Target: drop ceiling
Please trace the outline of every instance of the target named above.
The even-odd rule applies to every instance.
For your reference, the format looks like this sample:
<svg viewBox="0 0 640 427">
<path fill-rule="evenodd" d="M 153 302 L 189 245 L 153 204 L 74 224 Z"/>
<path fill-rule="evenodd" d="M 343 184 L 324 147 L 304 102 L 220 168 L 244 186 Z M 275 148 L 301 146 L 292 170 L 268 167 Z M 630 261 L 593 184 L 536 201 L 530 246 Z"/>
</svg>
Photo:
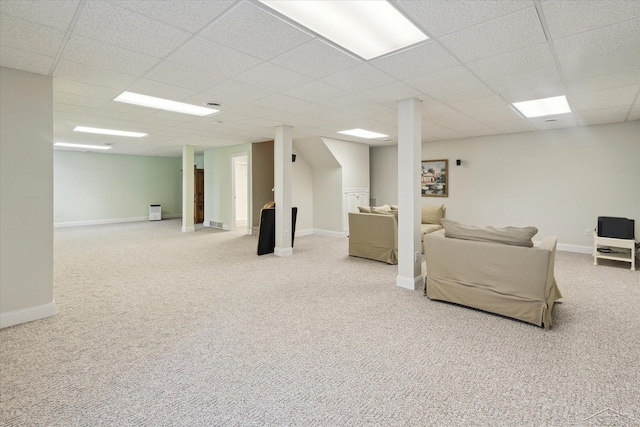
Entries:
<svg viewBox="0 0 640 427">
<path fill-rule="evenodd" d="M 323 136 L 377 145 L 397 143 L 397 101 L 411 96 L 422 100 L 422 142 L 640 120 L 640 1 L 549 1 L 501 0 L 497 1 L 401 0 L 390 2 L 430 37 L 427 41 L 396 53 L 365 61 L 275 14 L 257 1 L 165 0 L 68 0 L 0 0 L 0 65 L 54 77 L 54 139 L 58 141 L 95 144 L 113 144 L 110 153 L 168 156 L 180 156 L 183 145 L 193 145 L 198 153 L 209 148 L 272 140 L 276 125 L 292 125 L 294 139 Z M 221 113 L 203 118 L 112 102 L 124 90 L 193 104 L 220 103 Z M 509 103 L 566 94 L 573 112 L 550 122 L 538 119 L 527 120 L 512 109 Z M 134 140 L 72 132 L 76 125 L 149 133 L 147 137 Z M 337 131 L 358 128 L 390 135 L 390 141 L 358 139 L 341 135 Z"/>
</svg>

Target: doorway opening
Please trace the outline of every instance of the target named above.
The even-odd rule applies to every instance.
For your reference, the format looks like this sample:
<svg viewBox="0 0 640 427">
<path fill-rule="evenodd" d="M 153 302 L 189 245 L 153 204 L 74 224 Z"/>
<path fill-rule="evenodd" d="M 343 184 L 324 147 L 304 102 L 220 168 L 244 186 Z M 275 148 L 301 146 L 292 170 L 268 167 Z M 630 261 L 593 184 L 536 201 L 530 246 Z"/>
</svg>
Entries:
<svg viewBox="0 0 640 427">
<path fill-rule="evenodd" d="M 250 234 L 249 221 L 249 188 L 248 186 L 249 182 L 248 155 L 245 153 L 232 156 L 232 210 L 231 214 L 232 222 L 232 229 L 241 231 L 245 234 Z"/>
</svg>

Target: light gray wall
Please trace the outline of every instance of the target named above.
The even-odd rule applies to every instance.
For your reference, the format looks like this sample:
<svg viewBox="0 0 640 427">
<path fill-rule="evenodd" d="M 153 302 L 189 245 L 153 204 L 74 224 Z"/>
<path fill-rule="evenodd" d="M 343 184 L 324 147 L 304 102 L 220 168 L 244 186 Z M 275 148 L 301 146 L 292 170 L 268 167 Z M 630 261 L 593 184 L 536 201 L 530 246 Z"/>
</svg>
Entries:
<svg viewBox="0 0 640 427">
<path fill-rule="evenodd" d="M 252 214 L 253 218 L 252 225 L 255 227 L 259 226 L 260 216 L 260 211 L 265 204 L 274 200 L 274 193 L 272 190 L 274 187 L 274 141 L 257 143 L 252 144 L 252 169 Z"/>
<path fill-rule="evenodd" d="M 251 144 L 242 144 L 237 146 L 223 147 L 204 151 L 205 187 L 205 218 L 204 223 L 207 227 L 211 221 L 220 222 L 223 224 L 223 228 L 228 230 L 233 228 L 232 225 L 232 156 L 238 154 L 246 154 L 249 162 L 249 174 L 252 175 L 252 149 Z M 250 187 L 248 197 L 251 205 L 253 195 Z M 249 206 L 249 212 L 253 217 L 252 206 Z M 253 219 L 249 218 L 249 224 L 252 224 Z M 249 176 L 249 181 L 252 182 L 252 176 Z"/>
<path fill-rule="evenodd" d="M 632 218 L 636 220 L 636 237 L 640 236 L 640 121 L 634 122 L 583 127 L 422 143 L 422 159 L 449 159 L 449 198 L 422 198 L 422 204 L 446 204 L 448 218 L 477 225 L 514 226 L 534 225 L 540 229 L 535 239 L 550 235 L 558 236 L 559 242 L 566 249 L 584 250 L 592 244 L 592 236 L 585 236 L 585 230 L 595 228 L 598 216 L 616 216 Z M 377 204 L 397 202 L 397 147 L 381 147 L 371 149 L 372 197 L 377 198 Z M 455 166 L 455 159 L 462 159 L 462 166 Z"/>
<path fill-rule="evenodd" d="M 53 301 L 53 158 L 53 99 L 52 78 L 6 68 L 0 68 L 0 327 L 8 326 L 56 314 Z"/>
<path fill-rule="evenodd" d="M 314 208 L 313 191 L 313 174 L 310 164 L 304 156 L 298 154 L 295 161 L 292 165 L 292 205 L 298 208 L 296 224 L 296 233 L 303 234 L 312 234 L 314 226 L 313 215 Z"/>
<path fill-rule="evenodd" d="M 128 220 L 137 220 L 148 218 L 149 204 L 161 204 L 163 217 L 180 217 L 182 207 L 182 164 L 180 158 L 141 156 L 57 150 L 54 154 L 54 220 L 57 225 L 77 225 L 88 223 Z"/>
</svg>

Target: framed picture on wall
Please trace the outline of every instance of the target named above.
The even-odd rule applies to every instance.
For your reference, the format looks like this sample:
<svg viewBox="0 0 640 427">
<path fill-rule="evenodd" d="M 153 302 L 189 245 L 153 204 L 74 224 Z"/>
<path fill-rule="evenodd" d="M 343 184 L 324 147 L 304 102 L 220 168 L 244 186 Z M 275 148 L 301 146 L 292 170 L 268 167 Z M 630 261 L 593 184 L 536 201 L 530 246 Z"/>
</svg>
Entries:
<svg viewBox="0 0 640 427">
<path fill-rule="evenodd" d="M 424 197 L 448 197 L 448 160 L 422 160 L 421 177 L 421 195 Z"/>
</svg>

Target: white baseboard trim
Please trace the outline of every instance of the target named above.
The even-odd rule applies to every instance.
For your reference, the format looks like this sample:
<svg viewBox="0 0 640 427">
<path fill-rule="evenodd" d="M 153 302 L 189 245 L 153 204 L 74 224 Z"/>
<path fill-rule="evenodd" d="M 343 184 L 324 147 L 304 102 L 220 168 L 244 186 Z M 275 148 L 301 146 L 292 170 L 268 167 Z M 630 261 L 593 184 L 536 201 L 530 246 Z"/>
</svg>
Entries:
<svg viewBox="0 0 640 427">
<path fill-rule="evenodd" d="M 418 290 L 424 288 L 424 277 L 421 275 L 414 278 L 402 276 L 398 275 L 396 281 L 397 286 L 403 288 L 411 290 Z"/>
<path fill-rule="evenodd" d="M 345 238 L 349 235 L 345 232 L 338 232 L 334 231 L 317 229 L 313 229 L 313 234 L 330 237 Z"/>
<path fill-rule="evenodd" d="M 45 318 L 53 316 L 58 312 L 54 300 L 50 303 L 12 311 L 0 314 L 0 329 Z"/>
<path fill-rule="evenodd" d="M 149 216 L 143 216 L 141 217 L 118 218 L 112 219 L 94 220 L 82 221 L 62 222 L 58 223 L 54 223 L 54 228 L 73 227 L 82 226 L 99 225 L 132 222 L 149 221 Z M 166 215 L 162 215 L 162 219 L 171 219 L 182 218 L 182 214 L 170 214 Z"/>
<path fill-rule="evenodd" d="M 586 246 L 567 244 L 558 244 L 557 246 L 557 250 L 560 251 L 572 252 L 577 253 L 592 254 L 593 252 L 593 247 L 591 246 Z"/>
<path fill-rule="evenodd" d="M 188 227 L 182 226 L 181 231 L 184 232 L 195 232 L 195 226 L 192 226 Z"/>
<path fill-rule="evenodd" d="M 295 230 L 295 235 L 296 237 L 301 236 L 313 235 L 314 234 L 314 230 L 312 229 L 306 229 L 304 230 Z"/>
</svg>

